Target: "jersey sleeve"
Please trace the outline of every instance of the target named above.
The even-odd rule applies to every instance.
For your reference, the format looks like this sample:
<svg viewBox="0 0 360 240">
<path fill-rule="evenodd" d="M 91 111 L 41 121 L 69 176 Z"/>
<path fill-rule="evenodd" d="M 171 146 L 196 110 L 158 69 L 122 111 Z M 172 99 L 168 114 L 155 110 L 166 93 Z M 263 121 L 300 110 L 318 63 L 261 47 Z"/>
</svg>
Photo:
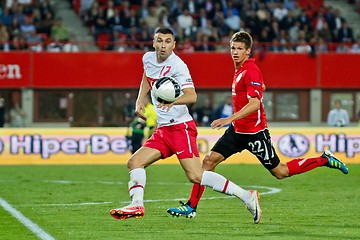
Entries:
<svg viewBox="0 0 360 240">
<path fill-rule="evenodd" d="M 194 88 L 194 86 L 193 81 L 188 68 L 186 64 L 182 61 L 179 59 L 180 61 L 176 64 L 177 68 L 176 75 L 173 76 L 178 82 L 181 86 L 181 89 L 190 88 Z"/>
<path fill-rule="evenodd" d="M 142 60 L 144 72 L 145 72 L 146 68 L 145 69 L 145 64 L 148 60 L 149 62 L 150 55 L 151 53 L 150 52 L 146 52 L 142 57 Z"/>
<path fill-rule="evenodd" d="M 262 99 L 263 87 L 263 81 L 261 73 L 258 69 L 254 68 L 252 69 L 248 69 L 245 76 L 245 82 L 247 90 L 247 94 L 249 98 L 255 98 L 255 97 L 261 100 Z"/>
</svg>

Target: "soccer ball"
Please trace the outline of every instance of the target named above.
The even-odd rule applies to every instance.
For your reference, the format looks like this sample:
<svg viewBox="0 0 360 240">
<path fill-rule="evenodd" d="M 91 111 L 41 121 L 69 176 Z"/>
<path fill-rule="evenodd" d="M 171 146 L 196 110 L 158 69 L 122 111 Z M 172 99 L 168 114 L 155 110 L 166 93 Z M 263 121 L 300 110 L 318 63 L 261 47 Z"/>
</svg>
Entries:
<svg viewBox="0 0 360 240">
<path fill-rule="evenodd" d="M 157 79 L 152 88 L 152 92 L 154 96 L 158 102 L 166 104 L 174 102 L 180 95 L 181 91 L 180 86 L 174 78 L 170 77 L 162 77 L 158 79 Z"/>
</svg>

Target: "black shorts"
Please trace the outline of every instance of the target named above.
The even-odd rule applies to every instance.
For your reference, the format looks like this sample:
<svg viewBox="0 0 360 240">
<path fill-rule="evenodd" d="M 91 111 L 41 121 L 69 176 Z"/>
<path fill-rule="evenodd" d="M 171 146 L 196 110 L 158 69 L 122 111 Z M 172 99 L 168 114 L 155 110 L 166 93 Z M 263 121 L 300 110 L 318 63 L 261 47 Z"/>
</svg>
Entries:
<svg viewBox="0 0 360 240">
<path fill-rule="evenodd" d="M 280 162 L 279 158 L 276 153 L 272 143 L 270 134 L 268 130 L 266 129 L 255 134 L 246 134 L 236 133 L 233 126 L 231 124 L 223 135 L 215 144 L 211 151 L 217 152 L 224 156 L 225 159 L 238 152 L 241 152 L 246 149 L 256 156 L 262 164 L 266 169 L 270 170 L 278 166 Z"/>
</svg>

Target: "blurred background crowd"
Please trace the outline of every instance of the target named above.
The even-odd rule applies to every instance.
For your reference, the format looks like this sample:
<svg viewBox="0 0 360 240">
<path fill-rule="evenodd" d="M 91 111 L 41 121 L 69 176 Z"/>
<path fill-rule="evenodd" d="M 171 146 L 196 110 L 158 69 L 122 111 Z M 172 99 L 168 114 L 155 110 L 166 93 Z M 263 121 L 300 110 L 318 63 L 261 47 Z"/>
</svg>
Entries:
<svg viewBox="0 0 360 240">
<path fill-rule="evenodd" d="M 153 32 L 160 26 L 166 26 L 172 28 L 176 36 L 177 42 L 177 50 L 182 52 L 205 51 L 227 51 L 230 37 L 235 31 L 244 30 L 252 34 L 256 43 L 256 50 L 262 50 L 278 52 L 324 52 L 331 51 L 360 53 L 359 23 L 354 23 L 349 20 L 347 14 L 342 13 L 340 9 L 328 4 L 324 1 L 276 0 L 179 0 L 175 1 L 163 0 L 81 0 L 79 9 L 75 9 L 76 0 L 69 0 L 70 10 L 74 11 L 91 38 L 91 42 L 82 42 L 76 41 L 77 37 L 76 31 L 70 32 L 58 10 L 51 0 L 2 0 L 0 8 L 0 49 L 5 51 L 18 50 L 48 51 L 57 52 L 63 51 L 72 52 L 81 51 L 84 44 L 94 44 L 97 50 L 119 51 L 150 50 L 152 43 Z M 353 13 L 359 15 L 360 1 L 350 0 L 342 2 L 352 5 Z"/>
</svg>

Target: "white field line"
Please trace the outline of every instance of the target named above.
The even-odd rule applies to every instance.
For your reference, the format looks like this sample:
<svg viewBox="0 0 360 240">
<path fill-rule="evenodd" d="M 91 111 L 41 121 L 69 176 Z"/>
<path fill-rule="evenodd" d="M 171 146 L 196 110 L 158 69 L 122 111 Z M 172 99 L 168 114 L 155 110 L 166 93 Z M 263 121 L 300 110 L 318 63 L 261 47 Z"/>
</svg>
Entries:
<svg viewBox="0 0 360 240">
<path fill-rule="evenodd" d="M 41 228 L 36 224 L 31 221 L 31 220 L 27 218 L 20 212 L 13 207 L 6 201 L 4 199 L 0 198 L 0 205 L 8 212 L 26 227 L 37 236 L 41 239 L 44 240 L 52 240 L 56 239 L 47 233 Z"/>
<path fill-rule="evenodd" d="M 122 201 L 118 202 L 93 202 L 75 203 L 71 203 L 65 204 L 67 203 L 49 204 L 42 204 L 30 205 L 33 206 L 75 206 L 98 205 L 107 205 L 119 203 L 122 204 L 126 204 L 130 202 L 128 201 Z M 261 189 L 266 189 L 267 191 L 260 192 L 259 191 L 260 195 L 271 194 L 275 194 L 281 192 L 281 189 L 264 186 L 247 186 L 248 188 Z M 188 200 L 184 198 L 176 198 L 174 199 L 155 199 L 151 200 L 151 199 L 144 200 L 144 202 L 169 202 L 173 201 Z M 177 184 L 186 185 L 192 185 L 192 183 L 179 183 L 159 182 L 155 182 L 151 183 L 147 183 L 147 185 L 179 185 Z M 60 180 L 61 181 L 55 180 L 45 180 L 45 182 L 64 184 L 85 183 L 85 182 L 68 181 Z M 202 202 L 204 200 L 211 200 L 218 199 L 231 198 L 235 196 L 222 196 L 224 195 L 217 197 L 205 197 L 201 198 Z M 105 184 L 126 184 L 123 182 L 114 182 L 96 181 L 96 183 Z"/>
</svg>

